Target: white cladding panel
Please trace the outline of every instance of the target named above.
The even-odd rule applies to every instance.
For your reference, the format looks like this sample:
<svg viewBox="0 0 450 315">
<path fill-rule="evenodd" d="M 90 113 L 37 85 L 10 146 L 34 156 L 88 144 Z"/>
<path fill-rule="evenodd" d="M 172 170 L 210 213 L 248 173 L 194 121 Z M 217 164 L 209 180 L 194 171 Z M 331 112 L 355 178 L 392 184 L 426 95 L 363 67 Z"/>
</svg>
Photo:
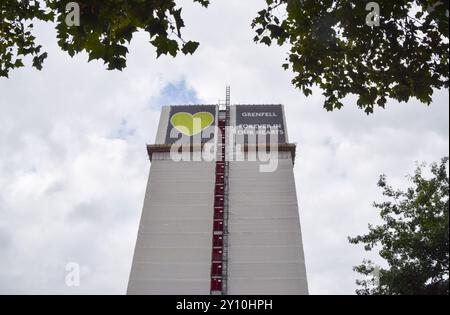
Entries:
<svg viewBox="0 0 450 315">
<path fill-rule="evenodd" d="M 163 106 L 161 110 L 160 121 L 159 119 L 159 124 L 155 141 L 155 144 L 164 144 L 166 139 L 166 135 L 167 129 L 169 122 L 170 110 L 170 106 Z"/>
<path fill-rule="evenodd" d="M 128 288 L 128 294 L 210 294 L 210 287 L 211 252 L 215 170 L 215 164 L 206 162 L 175 162 L 168 160 L 154 160 L 151 166 L 151 174 L 147 188 Z"/>
<path fill-rule="evenodd" d="M 243 294 L 308 294 L 306 274 L 294 178 L 292 159 L 280 159 L 276 172 L 266 173 L 259 172 L 259 162 L 230 162 L 229 192 L 229 232 L 228 294 L 238 295 Z"/>
</svg>

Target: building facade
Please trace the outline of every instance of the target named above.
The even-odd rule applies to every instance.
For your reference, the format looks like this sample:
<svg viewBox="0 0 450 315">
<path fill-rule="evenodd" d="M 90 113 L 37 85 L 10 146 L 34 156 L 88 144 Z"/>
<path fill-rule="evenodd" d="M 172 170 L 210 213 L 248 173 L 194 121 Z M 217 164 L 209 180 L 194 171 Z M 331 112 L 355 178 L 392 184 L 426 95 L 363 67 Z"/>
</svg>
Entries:
<svg viewBox="0 0 450 315">
<path fill-rule="evenodd" d="M 296 149 L 295 144 L 289 144 L 283 105 L 236 105 L 223 107 L 215 105 L 163 106 L 155 144 L 147 146 L 151 166 L 128 287 L 127 294 L 171 294 L 190 295 L 229 294 L 233 295 L 272 294 L 308 294 L 307 282 L 296 191 L 293 170 Z"/>
</svg>

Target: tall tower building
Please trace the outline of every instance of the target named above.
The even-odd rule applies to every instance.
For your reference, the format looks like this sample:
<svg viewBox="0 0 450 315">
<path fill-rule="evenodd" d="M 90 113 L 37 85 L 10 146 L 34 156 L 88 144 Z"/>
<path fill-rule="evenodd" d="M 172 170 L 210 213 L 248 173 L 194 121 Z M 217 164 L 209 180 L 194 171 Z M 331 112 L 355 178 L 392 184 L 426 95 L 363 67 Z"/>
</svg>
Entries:
<svg viewBox="0 0 450 315">
<path fill-rule="evenodd" d="M 231 105 L 163 106 L 155 144 L 147 146 L 151 167 L 128 286 L 127 294 L 162 294 L 197 295 L 222 294 L 248 295 L 269 294 L 308 294 L 307 282 L 293 169 L 295 158 L 296 146 L 289 143 L 283 105 Z"/>
</svg>

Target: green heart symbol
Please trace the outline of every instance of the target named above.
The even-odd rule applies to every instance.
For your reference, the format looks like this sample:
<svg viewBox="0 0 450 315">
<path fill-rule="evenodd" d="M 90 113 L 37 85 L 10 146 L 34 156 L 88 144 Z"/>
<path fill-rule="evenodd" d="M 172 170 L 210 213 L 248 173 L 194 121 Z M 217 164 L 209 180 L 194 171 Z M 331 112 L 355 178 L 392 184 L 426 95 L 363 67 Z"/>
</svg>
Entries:
<svg viewBox="0 0 450 315">
<path fill-rule="evenodd" d="M 175 128 L 180 132 L 186 135 L 191 136 L 195 135 L 201 132 L 205 129 L 212 125 L 214 121 L 214 116 L 209 112 L 198 112 L 193 115 L 189 113 L 184 112 L 180 112 L 173 115 L 170 121 L 174 128 Z"/>
</svg>

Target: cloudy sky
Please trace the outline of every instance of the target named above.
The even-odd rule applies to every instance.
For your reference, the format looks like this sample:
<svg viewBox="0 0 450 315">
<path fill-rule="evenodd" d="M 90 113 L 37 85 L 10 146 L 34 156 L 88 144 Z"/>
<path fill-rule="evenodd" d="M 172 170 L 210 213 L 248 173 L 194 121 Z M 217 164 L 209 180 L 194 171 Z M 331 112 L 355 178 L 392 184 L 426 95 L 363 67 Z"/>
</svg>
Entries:
<svg viewBox="0 0 450 315">
<path fill-rule="evenodd" d="M 353 294 L 357 276 L 351 268 L 369 255 L 360 247 L 348 244 L 347 236 L 366 232 L 368 222 L 377 222 L 377 214 L 370 204 L 382 197 L 376 185 L 379 174 L 386 173 L 393 184 L 404 187 L 407 183 L 404 176 L 414 169 L 416 161 L 435 161 L 448 154 L 449 120 L 448 91 L 437 91 L 430 107 L 414 101 L 400 104 L 391 100 L 386 110 L 378 110 L 370 117 L 357 109 L 354 98 L 347 98 L 344 109 L 329 114 L 322 107 L 323 99 L 318 91 L 307 99 L 290 85 L 292 74 L 280 68 L 285 55 L 283 49 L 258 45 L 252 42 L 251 20 L 264 5 L 262 0 L 215 0 L 207 10 L 186 0 L 184 11 L 186 24 L 185 37 L 200 41 L 201 45 L 195 56 L 157 59 L 145 33 L 135 36 L 131 45 L 127 69 L 122 72 L 108 72 L 100 61 L 87 64 L 87 55 L 81 54 L 72 59 L 57 48 L 53 25 L 38 25 L 37 37 L 49 53 L 43 72 L 25 68 L 12 72 L 10 78 L 0 80 L 0 293 L 54 293 L 123 294 L 126 289 L 150 164 L 144 144 L 153 142 L 161 105 L 188 103 L 214 103 L 223 98 L 226 84 L 232 86 L 232 102 L 241 104 L 272 103 L 285 104 L 290 140 L 299 146 L 295 170 L 309 286 L 312 294 Z M 74 289 L 65 285 L 66 265 L 69 261 L 81 265 L 81 284 Z"/>
</svg>

